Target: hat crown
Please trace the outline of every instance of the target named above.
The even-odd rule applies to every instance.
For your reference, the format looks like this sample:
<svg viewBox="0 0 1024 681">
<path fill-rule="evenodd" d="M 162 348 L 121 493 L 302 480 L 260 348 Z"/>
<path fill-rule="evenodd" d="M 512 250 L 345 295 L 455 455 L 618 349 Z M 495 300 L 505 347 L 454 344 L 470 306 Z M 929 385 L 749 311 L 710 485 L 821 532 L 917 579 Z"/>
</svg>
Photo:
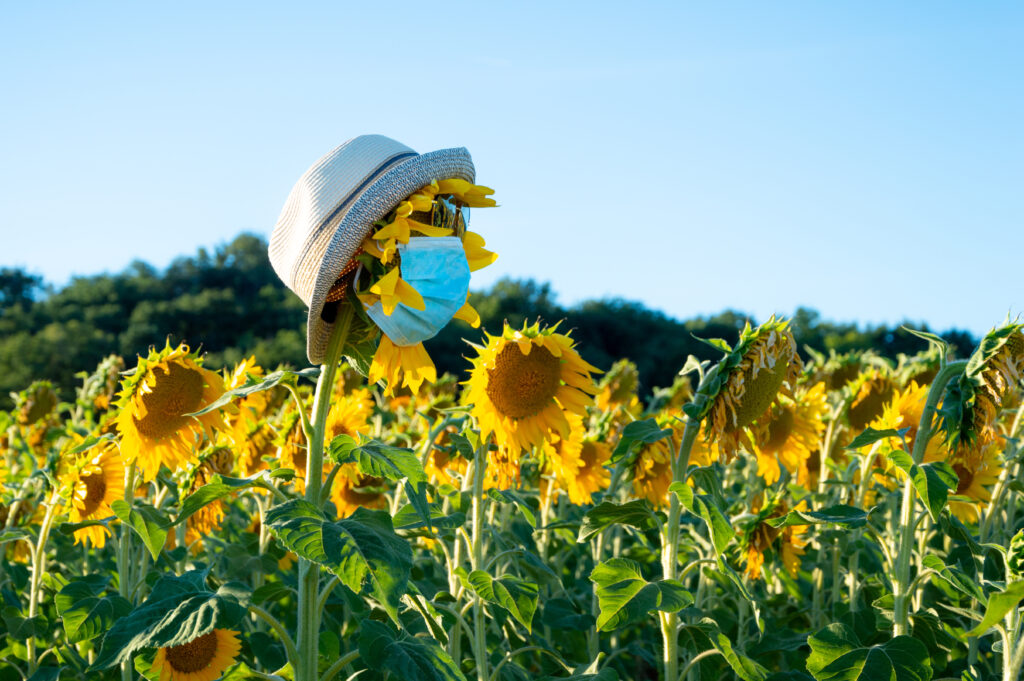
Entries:
<svg viewBox="0 0 1024 681">
<path fill-rule="evenodd" d="M 296 285 L 296 267 L 319 233 L 339 210 L 344 210 L 372 180 L 385 169 L 400 161 L 417 155 L 414 150 L 386 136 L 373 134 L 355 137 L 343 143 L 316 161 L 300 178 L 290 192 L 270 238 L 269 253 L 271 263 L 278 276 L 308 304 L 307 291 Z M 301 231 L 296 234 L 296 226 L 301 226 Z"/>
</svg>

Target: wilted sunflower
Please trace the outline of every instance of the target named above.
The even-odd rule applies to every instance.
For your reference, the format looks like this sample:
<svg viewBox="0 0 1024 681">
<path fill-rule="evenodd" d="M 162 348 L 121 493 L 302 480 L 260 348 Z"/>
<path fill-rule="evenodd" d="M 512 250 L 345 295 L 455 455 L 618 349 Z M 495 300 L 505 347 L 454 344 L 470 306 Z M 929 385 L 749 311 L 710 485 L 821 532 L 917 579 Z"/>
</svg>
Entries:
<svg viewBox="0 0 1024 681">
<path fill-rule="evenodd" d="M 621 359 L 616 361 L 603 377 L 598 386 L 599 392 L 594 401 L 599 410 L 604 411 L 620 406 L 624 407 L 628 410 L 638 406 L 637 392 L 639 385 L 639 375 L 637 365 L 628 359 Z"/>
<path fill-rule="evenodd" d="M 108 409 L 116 396 L 120 382 L 120 373 L 124 371 L 125 365 L 124 359 L 117 355 L 109 355 L 100 362 L 93 374 L 86 377 L 82 386 L 78 391 L 78 403 L 83 406 L 99 412 Z"/>
<path fill-rule="evenodd" d="M 71 465 L 67 475 L 67 481 L 70 488 L 70 502 L 69 519 L 73 524 L 89 520 L 100 520 L 114 515 L 111 505 L 115 500 L 124 499 L 124 484 L 125 468 L 116 444 L 109 441 L 104 441 Z M 76 543 L 90 543 L 98 549 L 105 545 L 107 531 L 102 525 L 94 525 L 75 530 L 74 535 Z"/>
<path fill-rule="evenodd" d="M 355 463 L 343 464 L 333 483 L 330 497 L 335 506 L 339 518 L 347 517 L 361 507 L 373 509 L 385 508 L 387 504 L 387 497 L 384 493 L 385 480 L 360 473 Z"/>
<path fill-rule="evenodd" d="M 708 399 L 704 412 L 710 416 L 705 423 L 705 438 L 717 442 L 725 461 L 732 461 L 742 443 L 753 449 L 746 428 L 756 420 L 766 414 L 784 382 L 794 387 L 801 367 L 801 361 L 797 353 L 795 341 L 787 322 L 773 317 L 753 330 L 748 323 L 743 330 L 735 348 L 728 349 L 726 356 L 720 361 L 718 380 L 711 392 L 706 393 Z"/>
<path fill-rule="evenodd" d="M 233 664 L 241 649 L 238 638 L 239 632 L 225 629 L 216 629 L 182 645 L 158 648 L 151 669 L 159 674 L 160 681 L 215 681 Z"/>
<path fill-rule="evenodd" d="M 768 417 L 758 419 L 754 444 L 759 474 L 769 486 L 780 478 L 780 465 L 792 474 L 800 470 L 819 446 L 819 439 L 825 428 L 824 417 L 827 411 L 825 387 L 823 383 L 816 383 L 813 387 L 802 386 L 796 389 L 792 397 L 780 393 L 772 406 Z"/>
<path fill-rule="evenodd" d="M 990 443 L 980 451 L 976 460 L 954 460 L 951 465 L 958 478 L 957 488 L 952 494 L 961 497 L 967 497 L 969 501 L 950 499 L 949 504 L 950 512 L 966 523 L 976 523 L 979 518 L 979 508 L 991 500 L 991 487 L 997 483 L 1000 465 L 996 452 L 998 448 L 995 443 Z"/>
<path fill-rule="evenodd" d="M 941 410 L 943 431 L 955 459 L 968 463 L 980 461 L 980 451 L 995 440 L 999 409 L 1017 396 L 1024 371 L 1024 336 L 1021 324 L 1010 324 L 987 333 L 969 359 L 965 372 L 947 387 Z"/>
<path fill-rule="evenodd" d="M 450 443 L 450 435 L 458 433 L 458 428 L 452 424 L 437 434 L 429 456 L 424 466 L 424 470 L 431 482 L 436 485 L 447 484 L 458 487 L 460 483 L 459 478 L 465 475 L 468 469 L 469 462 L 459 454 L 456 448 Z"/>
<path fill-rule="evenodd" d="M 121 451 L 127 462 L 135 462 L 142 472 L 144 481 L 154 480 L 162 464 L 174 471 L 181 469 L 195 457 L 196 438 L 205 435 L 210 438 L 214 430 L 228 430 L 222 410 L 214 410 L 199 417 L 187 416 L 212 403 L 224 393 L 224 381 L 218 374 L 201 367 L 201 359 L 184 344 L 172 349 L 168 344 L 162 351 L 150 351 L 148 358 L 140 358 L 136 370 L 123 381 L 118 407 L 122 410 L 117 418 L 117 427 L 121 434 Z"/>
<path fill-rule="evenodd" d="M 590 396 L 598 391 L 590 374 L 600 371 L 579 357 L 570 336 L 556 333 L 554 328 L 542 330 L 538 324 L 514 331 L 506 324 L 501 336 L 487 336 L 487 346 L 477 347 L 478 355 L 474 360 L 465 401 L 472 405 L 472 413 L 479 422 L 482 438 L 492 434 L 500 449 L 508 453 L 510 461 L 517 462 L 520 450 L 540 446 L 554 434 L 568 438 L 570 430 L 567 413 L 585 414 L 586 407 L 594 402 Z"/>
</svg>

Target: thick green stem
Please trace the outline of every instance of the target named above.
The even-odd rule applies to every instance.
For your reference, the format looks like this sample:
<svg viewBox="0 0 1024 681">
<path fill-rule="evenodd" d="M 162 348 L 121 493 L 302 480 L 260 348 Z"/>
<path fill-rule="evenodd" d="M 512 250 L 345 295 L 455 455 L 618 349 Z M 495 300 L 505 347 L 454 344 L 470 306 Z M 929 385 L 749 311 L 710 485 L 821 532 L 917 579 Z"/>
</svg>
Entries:
<svg viewBox="0 0 1024 681">
<path fill-rule="evenodd" d="M 676 580 L 678 576 L 678 551 L 681 508 L 678 496 L 674 493 L 670 493 L 668 515 L 667 521 L 661 532 L 663 578 Z M 679 654 L 678 649 L 678 639 L 679 617 L 677 613 L 660 613 L 660 619 L 663 641 L 664 681 L 675 681 L 678 677 Z M 685 483 L 690 454 L 700 428 L 701 420 L 688 417 L 680 445 L 672 466 L 673 482 Z M 698 391 L 694 404 L 699 408 L 703 407 L 706 397 Z"/>
<path fill-rule="evenodd" d="M 898 535 L 899 546 L 896 555 L 896 572 L 894 584 L 894 615 L 893 632 L 894 636 L 907 635 L 909 631 L 908 625 L 910 589 L 910 566 L 915 536 L 915 493 L 912 480 L 908 477 L 904 484 Z M 941 369 L 930 387 L 914 441 L 912 456 L 914 465 L 921 465 L 926 446 L 932 435 L 932 426 L 937 405 L 947 383 L 955 376 L 963 372 L 968 362 L 963 360 L 947 364 Z"/>
<path fill-rule="evenodd" d="M 315 392 L 307 448 L 307 463 L 305 479 L 305 498 L 309 502 L 321 508 L 320 498 L 323 475 L 323 454 L 326 423 L 338 362 L 348 334 L 354 310 L 351 305 L 343 305 L 337 322 L 332 330 Z M 319 681 L 318 676 L 320 613 L 318 600 L 319 594 L 319 568 L 318 564 L 299 557 L 299 578 L 298 617 L 296 642 L 299 658 L 293 664 L 296 674 L 296 681 Z"/>
<path fill-rule="evenodd" d="M 488 446 L 485 441 L 475 452 L 473 465 L 472 544 L 472 566 L 474 570 L 482 569 L 484 564 L 484 551 L 483 522 L 485 501 L 483 493 Z M 483 602 L 478 594 L 474 594 L 474 648 L 478 681 L 488 681 L 488 658 L 486 646 L 486 623 L 483 610 Z"/>
<path fill-rule="evenodd" d="M 45 571 L 46 546 L 56 511 L 59 506 L 55 493 L 47 505 L 37 542 L 32 551 L 32 570 L 30 583 L 29 606 L 28 614 L 29 620 L 37 615 L 42 575 Z M 28 638 L 29 675 L 33 674 L 38 667 L 38 661 L 35 636 L 33 635 Z"/>
</svg>

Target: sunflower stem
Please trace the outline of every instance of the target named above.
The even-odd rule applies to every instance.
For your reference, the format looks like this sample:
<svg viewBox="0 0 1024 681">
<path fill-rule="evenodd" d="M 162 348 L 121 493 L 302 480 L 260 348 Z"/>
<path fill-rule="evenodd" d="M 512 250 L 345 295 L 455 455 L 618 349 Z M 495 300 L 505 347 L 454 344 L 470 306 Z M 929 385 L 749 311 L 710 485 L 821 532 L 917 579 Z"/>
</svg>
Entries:
<svg viewBox="0 0 1024 681">
<path fill-rule="evenodd" d="M 320 494 L 323 481 L 323 454 L 326 423 L 338 362 L 350 329 L 354 308 L 350 304 L 341 306 L 340 317 L 332 329 L 316 389 L 312 410 L 312 421 L 307 440 L 307 465 L 305 477 L 305 500 L 322 509 Z M 299 607 L 296 639 L 298 658 L 293 665 L 296 672 L 296 681 L 318 681 L 320 612 L 319 607 L 319 564 L 299 557 Z M 303 426 L 311 422 L 303 416 Z"/>
<path fill-rule="evenodd" d="M 484 559 L 483 525 L 485 501 L 483 492 L 487 457 L 489 448 L 486 438 L 475 452 L 473 464 L 473 481 L 472 522 L 473 526 L 472 547 L 472 569 L 483 569 Z M 474 593 L 474 651 L 476 659 L 477 675 L 478 681 L 488 681 L 488 659 L 486 645 L 486 623 L 484 618 L 483 603 L 479 594 Z"/>
<path fill-rule="evenodd" d="M 42 574 L 45 570 L 45 551 L 56 510 L 59 506 L 55 491 L 46 506 L 46 510 L 37 541 L 32 551 L 32 571 L 31 575 L 28 616 L 30 620 L 37 614 Z M 33 674 L 38 667 L 38 659 L 36 653 L 36 638 L 31 634 L 28 638 L 28 650 L 29 676 Z"/>
<path fill-rule="evenodd" d="M 915 536 L 915 492 L 913 482 L 908 474 L 904 485 L 898 534 L 899 545 L 896 554 L 896 578 L 894 584 L 894 613 L 893 636 L 909 634 L 908 618 L 910 591 L 910 568 Z M 926 446 L 932 435 L 932 426 L 937 405 L 947 383 L 953 378 L 963 372 L 967 364 L 966 359 L 946 364 L 939 372 L 928 391 L 925 407 L 922 413 L 913 446 L 912 457 L 914 465 L 920 465 L 923 459 Z"/>
</svg>

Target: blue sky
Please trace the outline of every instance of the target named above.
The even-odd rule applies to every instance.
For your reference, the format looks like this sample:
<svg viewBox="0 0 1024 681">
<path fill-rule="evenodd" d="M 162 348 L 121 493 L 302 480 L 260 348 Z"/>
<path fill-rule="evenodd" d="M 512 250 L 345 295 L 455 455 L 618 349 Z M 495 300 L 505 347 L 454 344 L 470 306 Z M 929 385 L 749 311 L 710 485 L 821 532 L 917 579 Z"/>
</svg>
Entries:
<svg viewBox="0 0 1024 681">
<path fill-rule="evenodd" d="M 500 209 L 474 211 L 474 226 L 501 256 L 494 266 L 474 275 L 474 288 L 506 275 L 550 281 L 564 304 L 601 296 L 626 296 L 681 318 L 733 308 L 763 317 L 810 305 L 828 319 L 874 322 L 918 321 L 981 332 L 1024 307 L 1024 8 L 1010 2 L 546 3 L 301 3 L 69 3 L 7 3 L 0 26 L 0 203 L 5 209 L 0 265 L 25 267 L 60 285 L 74 275 L 120 270 L 136 257 L 162 267 L 176 256 L 225 242 L 244 229 L 268 235 L 291 187 L 311 162 L 347 138 L 364 133 L 384 133 L 422 152 L 456 145 L 470 148 L 481 183 L 495 187 Z"/>
</svg>

